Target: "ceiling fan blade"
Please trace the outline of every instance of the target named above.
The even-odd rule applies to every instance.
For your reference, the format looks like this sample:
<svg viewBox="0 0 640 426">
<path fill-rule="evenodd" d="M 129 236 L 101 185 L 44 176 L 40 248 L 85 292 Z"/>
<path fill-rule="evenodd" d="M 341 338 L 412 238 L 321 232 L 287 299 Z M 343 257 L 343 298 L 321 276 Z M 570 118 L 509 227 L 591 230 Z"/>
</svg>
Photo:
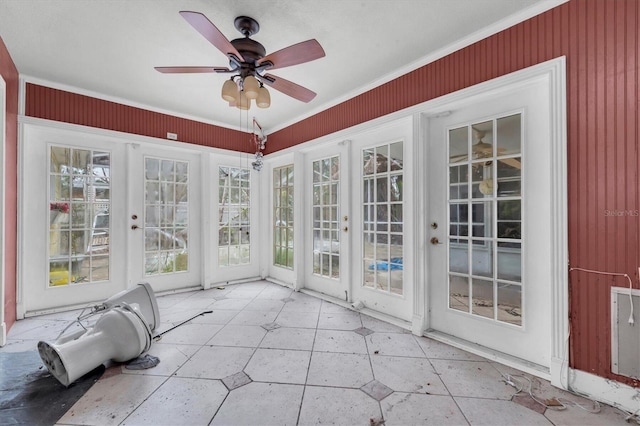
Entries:
<svg viewBox="0 0 640 426">
<path fill-rule="evenodd" d="M 468 155 L 466 154 L 461 154 L 459 155 L 454 155 L 449 158 L 449 163 L 454 163 L 467 161 L 468 157 Z"/>
<path fill-rule="evenodd" d="M 499 161 L 510 166 L 515 168 L 519 170 L 521 169 L 521 163 L 519 159 L 517 158 L 505 158 L 503 159 L 498 159 L 498 161 Z"/>
<path fill-rule="evenodd" d="M 306 103 L 310 102 L 316 95 L 316 93 L 304 87 L 290 81 L 270 74 L 265 74 L 264 76 L 258 75 L 257 76 L 260 80 L 269 86 L 289 96 Z"/>
<path fill-rule="evenodd" d="M 272 69 L 282 68 L 307 62 L 324 57 L 325 53 L 318 41 L 314 39 L 312 39 L 295 44 L 270 54 L 257 61 L 256 65 L 259 66 L 267 61 L 272 63 L 274 65 L 267 68 Z"/>
<path fill-rule="evenodd" d="M 179 11 L 180 15 L 195 29 L 207 39 L 212 44 L 223 53 L 228 56 L 230 55 L 234 55 L 243 63 L 244 59 L 237 50 L 212 22 L 204 15 L 198 12 L 188 11 Z"/>
<path fill-rule="evenodd" d="M 233 72 L 229 68 L 223 67 L 192 66 L 168 66 L 166 67 L 155 67 L 156 70 L 162 73 L 218 73 Z"/>
<path fill-rule="evenodd" d="M 481 140 L 479 142 L 473 145 L 472 146 L 472 152 L 475 153 L 492 153 L 493 145 L 485 142 Z"/>
</svg>

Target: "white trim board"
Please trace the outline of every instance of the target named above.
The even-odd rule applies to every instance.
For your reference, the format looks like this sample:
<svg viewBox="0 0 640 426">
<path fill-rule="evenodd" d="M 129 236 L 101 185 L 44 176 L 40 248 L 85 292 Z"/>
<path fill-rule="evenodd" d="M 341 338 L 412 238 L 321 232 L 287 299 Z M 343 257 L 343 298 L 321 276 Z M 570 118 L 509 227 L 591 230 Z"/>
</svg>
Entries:
<svg viewBox="0 0 640 426">
<path fill-rule="evenodd" d="M 640 409 L 640 389 L 629 386 L 616 381 L 571 368 L 566 368 L 569 381 L 562 388 L 586 397 L 590 399 L 596 400 L 631 413 L 637 413 Z"/>
</svg>

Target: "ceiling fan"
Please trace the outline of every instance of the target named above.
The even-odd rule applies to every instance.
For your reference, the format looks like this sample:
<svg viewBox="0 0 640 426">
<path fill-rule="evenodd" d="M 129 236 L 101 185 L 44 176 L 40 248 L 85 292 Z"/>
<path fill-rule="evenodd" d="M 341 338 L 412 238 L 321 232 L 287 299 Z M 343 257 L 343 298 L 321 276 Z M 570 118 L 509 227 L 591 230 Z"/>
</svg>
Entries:
<svg viewBox="0 0 640 426">
<path fill-rule="evenodd" d="M 478 139 L 478 142 L 471 145 L 471 160 L 480 160 L 485 158 L 489 159 L 493 157 L 493 145 L 484 141 L 485 132 L 472 128 L 474 139 Z M 508 165 L 517 169 L 521 169 L 521 162 L 516 158 L 499 158 L 498 161 Z M 467 161 L 469 155 L 465 154 L 455 155 L 450 158 L 450 162 L 454 163 L 462 161 Z M 505 148 L 497 147 L 496 155 L 503 155 Z M 490 165 L 491 161 L 483 163 L 486 165 Z"/>
<path fill-rule="evenodd" d="M 259 90 L 263 89 L 263 83 L 289 96 L 306 103 L 310 101 L 315 97 L 316 93 L 295 83 L 265 72 L 266 71 L 305 63 L 325 56 L 325 52 L 317 40 L 312 39 L 295 44 L 267 55 L 264 46 L 250 37 L 258 32 L 260 27 L 257 21 L 252 18 L 245 16 L 238 16 L 234 22 L 235 27 L 244 37 L 229 41 L 211 21 L 204 15 L 198 12 L 188 11 L 180 11 L 180 15 L 212 44 L 229 58 L 229 67 L 207 66 L 180 66 L 154 67 L 158 71 L 164 73 L 228 73 L 235 74 L 224 84 L 228 87 L 223 86 L 223 98 L 229 102 L 231 106 L 239 106 L 243 101 L 234 94 L 232 98 L 230 87 L 237 93 L 238 88 L 244 92 L 250 93 L 249 99 L 256 99 L 258 106 L 267 107 L 270 103 L 270 98 L 261 105 L 258 99 Z M 233 81 L 238 76 L 238 82 Z"/>
</svg>

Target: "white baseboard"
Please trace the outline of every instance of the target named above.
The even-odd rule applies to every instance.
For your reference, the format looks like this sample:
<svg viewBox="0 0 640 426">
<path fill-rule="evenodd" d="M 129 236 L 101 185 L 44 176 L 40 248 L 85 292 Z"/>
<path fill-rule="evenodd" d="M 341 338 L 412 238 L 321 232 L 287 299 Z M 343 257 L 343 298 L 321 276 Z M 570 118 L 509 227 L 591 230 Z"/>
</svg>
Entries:
<svg viewBox="0 0 640 426">
<path fill-rule="evenodd" d="M 288 283 L 278 279 L 271 277 L 267 277 L 262 279 L 266 281 L 275 284 L 288 288 L 294 289 L 294 285 L 292 283 Z"/>
<path fill-rule="evenodd" d="M 546 380 L 550 380 L 550 369 L 510 355 L 476 344 L 455 337 L 441 332 L 431 330 L 427 330 L 424 334 L 424 336 L 466 351 L 482 357 L 519 370 L 521 371 Z"/>
<path fill-rule="evenodd" d="M 615 407 L 630 413 L 637 412 L 640 408 L 640 388 L 634 388 L 625 384 L 589 373 L 580 370 L 568 369 L 568 387 L 564 387 L 572 392 L 577 393 L 586 397 Z"/>
<path fill-rule="evenodd" d="M 388 323 L 409 331 L 411 331 L 411 323 L 365 307 L 360 309 L 355 309 L 350 302 L 312 290 L 303 288 L 299 291 L 301 292 L 332 303 L 353 311 L 362 313 L 371 317 Z"/>
<path fill-rule="evenodd" d="M 567 390 L 593 400 L 613 406 L 629 413 L 633 413 L 640 409 L 640 388 L 634 388 L 619 382 L 579 370 L 569 368 L 566 360 L 558 358 L 552 358 L 551 363 L 551 384 L 559 388 Z"/>
</svg>

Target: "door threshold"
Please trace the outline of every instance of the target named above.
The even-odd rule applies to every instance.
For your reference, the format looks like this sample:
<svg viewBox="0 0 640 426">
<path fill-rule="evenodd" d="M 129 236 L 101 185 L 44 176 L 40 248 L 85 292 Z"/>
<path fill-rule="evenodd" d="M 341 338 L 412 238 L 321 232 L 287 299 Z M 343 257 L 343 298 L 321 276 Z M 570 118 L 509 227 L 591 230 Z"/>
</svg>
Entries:
<svg viewBox="0 0 640 426">
<path fill-rule="evenodd" d="M 364 314 L 371 317 L 396 326 L 406 330 L 411 331 L 412 327 L 411 323 L 384 313 L 367 308 L 355 309 L 350 302 L 309 289 L 303 288 L 299 290 L 301 292 L 343 307 L 350 310 Z"/>
<path fill-rule="evenodd" d="M 432 339 L 469 352 L 487 359 L 519 370 L 540 378 L 551 381 L 550 368 L 498 351 L 494 350 L 484 346 L 464 340 L 454 336 L 431 329 L 424 332 L 424 336 Z"/>
</svg>

